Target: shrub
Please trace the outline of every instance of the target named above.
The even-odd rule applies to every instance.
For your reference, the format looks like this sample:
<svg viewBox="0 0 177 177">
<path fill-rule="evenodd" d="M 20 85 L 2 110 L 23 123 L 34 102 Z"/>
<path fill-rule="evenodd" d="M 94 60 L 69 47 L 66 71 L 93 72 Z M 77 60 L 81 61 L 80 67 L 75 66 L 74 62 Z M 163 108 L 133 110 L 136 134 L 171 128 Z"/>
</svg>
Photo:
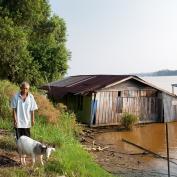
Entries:
<svg viewBox="0 0 177 177">
<path fill-rule="evenodd" d="M 134 124 L 138 122 L 139 119 L 138 116 L 135 115 L 130 113 L 124 113 L 122 116 L 121 121 L 121 125 L 125 127 L 126 129 L 131 130 L 132 129 Z"/>
<path fill-rule="evenodd" d="M 62 112 L 69 112 L 69 111 L 66 105 L 62 103 L 57 103 L 55 106 L 56 108 Z"/>
<path fill-rule="evenodd" d="M 9 81 L 3 80 L 4 81 L 0 81 L 0 106 L 1 104 L 0 109 L 0 118 L 5 119 L 11 119 L 12 115 L 11 109 L 10 106 L 10 98 L 14 95 L 18 88 L 16 85 L 10 83 Z"/>
<path fill-rule="evenodd" d="M 37 111 L 39 116 L 41 117 L 45 117 L 47 121 L 47 122 L 52 123 L 56 123 L 58 119 L 60 116 L 60 110 L 55 108 L 52 103 L 53 102 L 51 102 L 47 99 L 45 95 L 40 94 L 40 92 L 33 92 L 33 94 L 37 103 L 38 107 L 38 111 Z"/>
</svg>

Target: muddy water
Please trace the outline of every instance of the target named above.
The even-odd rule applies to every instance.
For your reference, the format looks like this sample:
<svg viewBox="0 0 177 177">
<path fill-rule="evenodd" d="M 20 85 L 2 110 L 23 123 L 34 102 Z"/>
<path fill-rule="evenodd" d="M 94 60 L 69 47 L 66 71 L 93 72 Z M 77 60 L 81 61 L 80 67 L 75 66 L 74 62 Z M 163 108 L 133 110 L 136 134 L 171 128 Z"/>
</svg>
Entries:
<svg viewBox="0 0 177 177">
<path fill-rule="evenodd" d="M 162 156 L 166 156 L 166 145 L 165 128 L 165 124 L 163 124 L 157 123 L 159 124 L 154 124 L 142 125 L 134 128 L 133 131 L 119 131 L 103 133 L 97 136 L 97 140 L 101 142 L 105 142 L 105 144 L 110 144 L 112 145 L 120 151 L 125 152 L 131 154 L 141 153 L 143 151 L 133 146 L 128 144 L 124 142 L 122 142 L 122 138 L 127 140 L 147 149 L 156 153 Z M 158 172 L 162 176 L 168 173 L 167 166 L 167 162 L 166 160 L 157 158 L 151 155 L 148 155 L 143 157 L 143 166 L 141 169 L 150 171 L 154 171 Z M 173 160 L 176 164 L 177 162 L 177 122 L 173 122 L 175 123 L 168 123 L 169 140 L 169 144 L 170 156 L 172 162 Z M 171 176 L 177 176 L 177 165 L 170 163 L 170 166 Z"/>
</svg>

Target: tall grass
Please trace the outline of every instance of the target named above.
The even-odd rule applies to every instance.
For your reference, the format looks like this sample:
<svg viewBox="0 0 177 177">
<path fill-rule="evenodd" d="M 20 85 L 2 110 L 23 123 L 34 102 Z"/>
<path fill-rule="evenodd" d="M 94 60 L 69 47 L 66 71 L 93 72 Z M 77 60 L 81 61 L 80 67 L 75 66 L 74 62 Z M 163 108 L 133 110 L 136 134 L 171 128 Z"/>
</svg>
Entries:
<svg viewBox="0 0 177 177">
<path fill-rule="evenodd" d="M 59 120 L 55 125 L 51 125 L 43 123 L 41 123 L 39 119 L 39 121 L 36 126 L 34 126 L 32 133 L 35 138 L 40 140 L 44 142 L 48 142 L 50 144 L 55 144 L 57 150 L 54 155 L 52 159 L 45 165 L 45 172 L 49 173 L 54 172 L 59 174 L 63 174 L 69 177 L 103 177 L 101 176 L 106 177 L 111 176 L 100 167 L 96 164 L 89 154 L 86 152 L 75 138 L 75 134 L 76 134 L 81 130 L 78 126 L 75 120 L 75 116 L 72 114 L 67 113 L 63 113 Z"/>
<path fill-rule="evenodd" d="M 32 129 L 32 137 L 45 143 L 52 144 L 56 145 L 56 151 L 52 155 L 49 161 L 45 163 L 44 167 L 39 166 L 38 170 L 32 171 L 28 169 L 20 168 L 12 168 L 9 170 L 4 170 L 0 169 L 0 177 L 2 173 L 4 177 L 5 176 L 14 177 L 38 176 L 42 177 L 45 176 L 49 176 L 53 177 L 55 176 L 64 175 L 68 177 L 107 177 L 112 176 L 93 161 L 93 159 L 89 153 L 85 151 L 75 137 L 82 131 L 82 128 L 77 124 L 76 119 L 74 114 L 60 111 L 55 109 L 49 101 L 42 95 L 42 96 L 37 92 L 34 93 L 38 105 L 40 110 L 36 115 L 36 122 Z M 13 85 L 7 81 L 1 81 L 0 86 L 2 86 L 0 90 L 0 95 L 6 100 L 4 101 L 0 98 L 1 104 L 6 104 L 1 114 L 0 112 L 0 128 L 7 129 L 13 131 L 11 113 L 9 105 L 8 105 L 10 97 L 18 90 L 17 86 Z M 9 146 L 13 149 L 15 143 L 11 140 L 7 141 L 6 144 L 10 144 Z M 8 92 L 6 94 L 6 89 L 2 88 L 7 86 L 7 85 L 11 87 L 12 93 L 8 88 Z M 7 148 L 5 145 L 0 148 Z"/>
</svg>

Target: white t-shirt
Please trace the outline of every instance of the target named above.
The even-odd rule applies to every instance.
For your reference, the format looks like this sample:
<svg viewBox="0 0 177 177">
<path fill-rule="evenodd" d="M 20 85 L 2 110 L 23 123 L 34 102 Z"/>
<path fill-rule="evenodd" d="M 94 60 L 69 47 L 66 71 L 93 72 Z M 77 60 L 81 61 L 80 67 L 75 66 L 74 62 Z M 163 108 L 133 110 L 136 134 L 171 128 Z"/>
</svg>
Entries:
<svg viewBox="0 0 177 177">
<path fill-rule="evenodd" d="M 22 100 L 20 92 L 18 93 L 12 98 L 11 103 L 11 108 L 15 108 L 16 109 L 17 119 L 17 128 L 30 128 L 31 126 L 31 111 L 33 111 L 37 109 L 38 109 L 36 102 L 34 99 L 33 95 L 30 93 L 28 93 L 28 95 L 25 100 L 25 101 Z"/>
</svg>

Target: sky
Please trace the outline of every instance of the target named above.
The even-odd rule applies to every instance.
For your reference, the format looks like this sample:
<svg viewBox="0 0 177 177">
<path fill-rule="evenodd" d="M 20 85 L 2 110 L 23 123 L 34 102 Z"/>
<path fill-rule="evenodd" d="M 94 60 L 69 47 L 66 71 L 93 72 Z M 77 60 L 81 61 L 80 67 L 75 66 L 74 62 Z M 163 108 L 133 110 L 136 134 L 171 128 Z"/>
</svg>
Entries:
<svg viewBox="0 0 177 177">
<path fill-rule="evenodd" d="M 69 67 L 67 76 L 85 74 L 125 74 L 145 72 L 152 72 L 163 69 L 177 70 L 177 0 L 50 0 L 53 14 L 54 13 L 65 20 L 67 28 L 67 47 L 72 53 L 71 59 L 68 63 Z"/>
</svg>

